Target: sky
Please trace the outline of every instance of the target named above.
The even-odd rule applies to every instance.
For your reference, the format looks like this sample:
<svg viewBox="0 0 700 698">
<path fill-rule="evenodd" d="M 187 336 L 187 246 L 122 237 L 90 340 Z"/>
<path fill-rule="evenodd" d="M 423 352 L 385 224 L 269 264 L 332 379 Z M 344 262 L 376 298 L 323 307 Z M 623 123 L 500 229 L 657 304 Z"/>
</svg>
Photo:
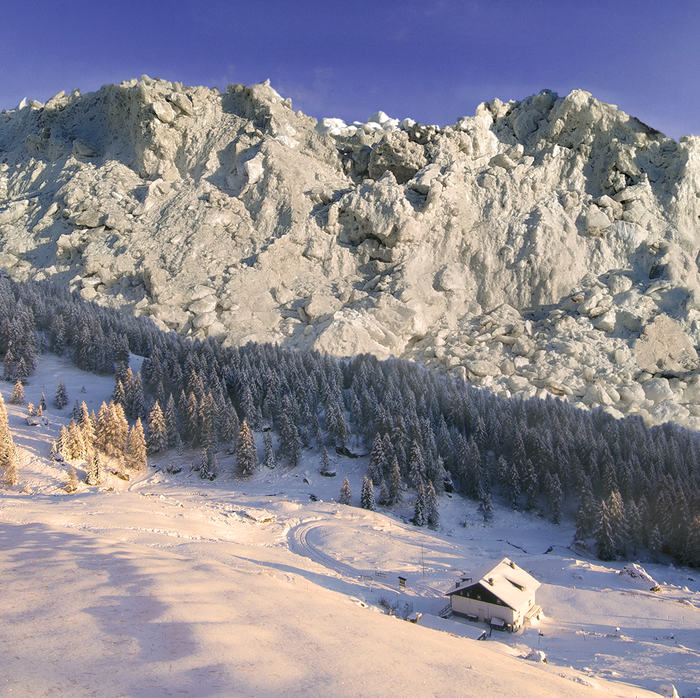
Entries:
<svg viewBox="0 0 700 698">
<path fill-rule="evenodd" d="M 230 83 L 252 84 L 268 79 L 283 97 L 292 97 L 294 108 L 317 118 L 330 117 L 364 121 L 379 109 L 392 117 L 444 126 L 474 112 L 479 103 L 493 99 L 520 100 L 548 88 L 563 96 L 579 87 L 676 139 L 687 133 L 700 134 L 700 4 L 689 0 L 635 0 L 355 0 L 348 2 L 305 0 L 210 0 L 206 3 L 189 0 L 28 0 L 4 3 L 0 25 L 0 109 L 14 109 L 24 97 L 44 101 L 61 90 L 89 92 L 145 74 L 190 85 L 225 88 Z"/>
</svg>

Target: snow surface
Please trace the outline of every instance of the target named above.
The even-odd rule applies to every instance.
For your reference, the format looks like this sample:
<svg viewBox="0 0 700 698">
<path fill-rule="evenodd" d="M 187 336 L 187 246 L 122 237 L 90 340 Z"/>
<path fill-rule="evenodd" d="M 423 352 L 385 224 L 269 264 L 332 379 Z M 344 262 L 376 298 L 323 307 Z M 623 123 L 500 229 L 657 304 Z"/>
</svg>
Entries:
<svg viewBox="0 0 700 698">
<path fill-rule="evenodd" d="M 49 445 L 67 421 L 76 396 L 96 410 L 112 391 L 112 379 L 84 374 L 58 357 L 44 356 L 24 393 L 36 405 L 43 390 L 49 404 L 47 426 L 29 427 L 22 421 L 27 409 L 7 404 L 10 424 L 20 451 L 20 484 L 0 493 L 0 576 L 3 593 L 0 634 L 0 696 L 199 696 L 453 696 L 457 695 L 578 696 L 648 696 L 670 682 L 686 697 L 700 696 L 700 577 L 695 570 L 642 564 L 662 590 L 651 593 L 647 579 L 618 573 L 626 563 L 602 563 L 569 547 L 574 529 L 496 506 L 494 523 L 484 527 L 473 503 L 456 496 L 440 497 L 440 530 L 419 529 L 408 523 L 413 501 L 407 492 L 403 506 L 383 513 L 335 504 L 343 477 L 347 475 L 357 502 L 367 460 L 335 459 L 336 478 L 320 477 L 315 453 L 305 451 L 300 468 L 263 468 L 245 482 L 232 476 L 235 458 L 219 453 L 220 477 L 205 483 L 189 467 L 199 457 L 195 452 L 152 459 L 149 471 L 126 482 L 113 476 L 98 488 L 81 485 L 76 494 L 65 494 L 66 467 L 48 462 Z M 484 643 L 472 639 L 485 625 L 437 617 L 449 600 L 443 595 L 465 573 L 507 555 L 542 583 L 536 597 L 546 617 L 516 634 L 494 632 Z M 67 384 L 70 404 L 60 412 L 50 406 L 59 377 Z M 416 625 L 385 614 L 381 604 L 424 614 Z M 546 653 L 547 663 L 524 660 L 534 649 Z M 398 575 L 407 578 L 407 590 L 398 591 Z M 167 474 L 168 465 L 182 466 L 180 474 Z M 0 385 L 6 402 L 13 386 Z"/>
</svg>

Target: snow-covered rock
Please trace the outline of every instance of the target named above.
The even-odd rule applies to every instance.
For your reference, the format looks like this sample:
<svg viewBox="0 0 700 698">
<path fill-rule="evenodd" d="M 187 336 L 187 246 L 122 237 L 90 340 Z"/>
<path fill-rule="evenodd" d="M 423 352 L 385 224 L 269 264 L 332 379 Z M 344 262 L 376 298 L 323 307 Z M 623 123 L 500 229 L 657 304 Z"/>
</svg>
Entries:
<svg viewBox="0 0 700 698">
<path fill-rule="evenodd" d="M 214 336 L 230 345 L 262 340 L 344 356 L 360 352 L 419 360 L 504 394 L 555 394 L 580 406 L 601 405 L 620 414 L 641 414 L 651 423 L 668 417 L 693 427 L 699 402 L 697 345 L 700 341 L 700 279 L 696 262 L 700 249 L 700 138 L 686 136 L 677 143 L 580 89 L 563 98 L 548 90 L 519 102 L 493 101 L 444 128 L 397 120 L 379 111 L 363 122 L 311 118 L 297 111 L 266 82 L 254 86 L 232 85 L 224 92 L 144 77 L 83 95 L 78 91 L 2 113 L 0 120 L 0 263 L 17 279 L 46 278 L 76 288 L 90 300 L 152 317 L 159 326 L 192 336 Z M 648 379 L 683 378 L 688 387 L 661 394 Z"/>
</svg>

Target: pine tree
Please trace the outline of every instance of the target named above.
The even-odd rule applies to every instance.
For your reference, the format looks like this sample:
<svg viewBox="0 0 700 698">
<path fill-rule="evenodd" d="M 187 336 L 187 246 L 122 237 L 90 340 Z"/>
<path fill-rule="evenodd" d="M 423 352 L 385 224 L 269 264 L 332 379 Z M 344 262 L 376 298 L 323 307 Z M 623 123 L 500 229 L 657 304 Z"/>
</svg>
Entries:
<svg viewBox="0 0 700 698">
<path fill-rule="evenodd" d="M 173 396 L 170 393 L 166 406 L 164 418 L 166 429 L 166 434 L 167 448 L 169 449 L 176 448 L 179 436 L 177 412 Z"/>
<path fill-rule="evenodd" d="M 76 471 L 73 465 L 71 464 L 68 471 L 68 480 L 64 488 L 66 492 L 71 493 L 75 492 L 78 488 L 79 484 Z"/>
<path fill-rule="evenodd" d="M 98 451 L 94 450 L 87 462 L 86 469 L 86 484 L 93 486 L 99 485 L 101 482 L 101 465 L 99 453 Z"/>
<path fill-rule="evenodd" d="M 152 454 L 157 454 L 165 451 L 167 447 L 167 431 L 164 417 L 159 403 L 156 400 L 148 418 L 148 451 Z"/>
<path fill-rule="evenodd" d="M 434 528 L 438 526 L 440 517 L 437 495 L 433 484 L 430 480 L 427 485 L 426 498 L 426 520 L 428 525 Z"/>
<path fill-rule="evenodd" d="M 136 422 L 130 430 L 128 444 L 129 466 L 138 471 L 142 471 L 146 469 L 148 464 L 147 459 L 147 454 L 146 443 L 141 419 L 137 418 Z"/>
<path fill-rule="evenodd" d="M 352 496 L 348 479 L 349 478 L 345 477 L 342 484 L 338 501 L 341 504 L 348 505 L 352 505 Z"/>
<path fill-rule="evenodd" d="M 386 506 L 390 504 L 390 495 L 388 486 L 385 479 L 382 479 L 380 487 L 379 494 L 377 498 L 377 503 L 382 506 Z"/>
<path fill-rule="evenodd" d="M 54 405 L 59 409 L 63 409 L 67 405 L 69 401 L 66 387 L 62 380 L 59 379 L 56 392 L 54 399 Z"/>
<path fill-rule="evenodd" d="M 83 401 L 80 408 L 80 413 L 77 422 L 82 432 L 83 439 L 88 450 L 92 449 L 95 444 L 95 425 L 92 418 L 89 413 L 86 403 Z"/>
<path fill-rule="evenodd" d="M 398 458 L 394 456 L 391 466 L 389 488 L 389 503 L 393 505 L 403 501 L 403 493 L 402 495 L 403 488 L 401 475 L 399 467 Z"/>
<path fill-rule="evenodd" d="M 145 401 L 142 382 L 141 373 L 137 372 L 136 376 L 133 382 L 130 393 L 127 397 L 129 406 L 129 414 L 131 419 L 144 418 L 146 417 Z"/>
<path fill-rule="evenodd" d="M 83 433 L 80 427 L 71 418 L 68 429 L 68 440 L 67 447 L 68 457 L 71 459 L 83 459 L 86 457 L 88 449 L 83 437 Z"/>
<path fill-rule="evenodd" d="M 410 452 L 409 479 L 413 487 L 417 488 L 419 484 L 423 482 L 426 476 L 426 470 L 421 447 L 417 439 L 413 439 Z"/>
<path fill-rule="evenodd" d="M 361 506 L 362 508 L 374 511 L 376 507 L 373 483 L 370 477 L 364 476 L 361 492 Z"/>
<path fill-rule="evenodd" d="M 20 405 L 24 405 L 25 396 L 21 380 L 17 380 L 14 386 L 13 392 L 9 400 L 10 404 Z"/>
<path fill-rule="evenodd" d="M 236 455 L 237 467 L 239 472 L 242 477 L 250 477 L 254 472 L 257 465 L 257 450 L 253 432 L 248 425 L 245 418 L 241 424 L 238 438 Z"/>
<path fill-rule="evenodd" d="M 39 406 L 42 411 L 46 411 L 47 407 L 46 401 L 45 394 L 42 392 L 39 403 Z"/>
<path fill-rule="evenodd" d="M 387 468 L 384 446 L 384 442 L 382 436 L 378 433 L 375 437 L 374 444 L 370 455 L 368 469 L 368 477 L 374 482 L 379 482 L 382 478 L 384 473 Z"/>
<path fill-rule="evenodd" d="M 301 457 L 302 443 L 296 426 L 287 415 L 284 411 L 280 416 L 279 437 L 279 447 L 281 456 L 288 459 L 292 466 L 298 466 Z"/>
<path fill-rule="evenodd" d="M 561 523 L 563 494 L 560 481 L 558 475 L 547 473 L 545 476 L 545 487 L 547 491 L 547 499 L 552 522 L 557 525 Z"/>
<path fill-rule="evenodd" d="M 419 481 L 416 490 L 417 494 L 415 504 L 413 522 L 415 526 L 422 526 L 426 524 L 427 516 L 426 492 L 422 481 Z"/>
<path fill-rule="evenodd" d="M 274 469 L 276 465 L 275 458 L 272 435 L 272 431 L 267 431 L 263 433 L 264 451 L 264 464 L 267 468 Z"/>
<path fill-rule="evenodd" d="M 596 534 L 596 554 L 599 559 L 606 561 L 610 561 L 615 559 L 616 543 L 611 522 L 610 516 L 606 502 L 603 500 L 600 505 L 600 509 Z"/>
<path fill-rule="evenodd" d="M 320 470 L 321 474 L 325 474 L 330 472 L 330 462 L 327 450 L 325 444 L 321 441 L 320 457 L 321 465 Z"/>
<path fill-rule="evenodd" d="M 204 447 L 202 450 L 199 472 L 201 479 L 215 480 L 217 473 L 217 468 L 218 464 L 215 452 L 210 448 Z"/>
<path fill-rule="evenodd" d="M 689 565 L 697 568 L 700 567 L 700 516 L 696 516 L 691 523 L 685 550 L 685 558 Z"/>
<path fill-rule="evenodd" d="M 525 463 L 523 487 L 524 492 L 526 496 L 526 509 L 533 509 L 537 506 L 538 480 L 532 461 L 528 458 Z"/>
<path fill-rule="evenodd" d="M 654 559 L 658 561 L 658 557 L 661 553 L 662 549 L 662 540 L 658 524 L 655 524 L 651 530 L 649 536 L 648 547 Z"/>
<path fill-rule="evenodd" d="M 493 509 L 491 496 L 490 492 L 486 490 L 482 490 L 480 497 L 480 503 L 477 511 L 482 514 L 484 524 L 487 524 L 491 522 L 493 518 Z"/>
</svg>

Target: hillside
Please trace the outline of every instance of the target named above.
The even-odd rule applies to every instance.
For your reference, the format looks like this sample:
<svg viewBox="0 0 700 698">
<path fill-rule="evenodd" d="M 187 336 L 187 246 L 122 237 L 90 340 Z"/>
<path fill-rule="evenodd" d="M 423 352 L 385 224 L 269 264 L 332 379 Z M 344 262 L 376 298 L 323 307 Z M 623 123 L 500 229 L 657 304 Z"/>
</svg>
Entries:
<svg viewBox="0 0 700 698">
<path fill-rule="evenodd" d="M 482 104 L 474 115 L 442 129 L 393 119 L 380 112 L 363 124 L 307 118 L 265 83 L 250 87 L 231 85 L 225 93 L 143 77 L 87 94 L 59 94 L 44 104 L 30 101 L 0 117 L 0 263 L 17 280 L 48 278 L 81 291 L 84 298 L 152 317 L 159 327 L 195 337 L 216 337 L 231 345 L 268 341 L 294 348 L 314 348 L 338 357 L 367 353 L 413 359 L 453 373 L 504 396 L 556 395 L 586 409 L 600 405 L 615 416 L 639 414 L 648 425 L 673 421 L 693 429 L 700 428 L 700 388 L 696 348 L 700 339 L 700 295 L 696 259 L 700 245 L 699 139 L 686 136 L 678 143 L 580 89 L 563 98 L 546 90 L 521 102 Z"/>
<path fill-rule="evenodd" d="M 219 479 L 208 483 L 189 470 L 198 453 L 169 454 L 151 459 L 150 469 L 126 482 L 111 475 L 97 488 L 81 484 L 74 494 L 65 493 L 66 467 L 48 460 L 49 445 L 70 419 L 70 409 L 47 408 L 44 426 L 25 425 L 26 406 L 6 405 L 20 459 L 20 483 L 0 492 L 0 568 L 6 600 L 0 637 L 3 694 L 32 697 L 52 693 L 79 696 L 281 696 L 386 696 L 404 692 L 416 697 L 513 693 L 523 696 L 647 697 L 673 682 L 683 698 L 697 695 L 699 582 L 689 569 L 644 564 L 662 590 L 652 594 L 647 581 L 620 573 L 625 563 L 599 563 L 568 548 L 572 526 L 555 526 L 540 517 L 496 506 L 493 524 L 484 526 L 476 504 L 456 495 L 440 497 L 441 525 L 434 531 L 405 523 L 413 504 L 410 493 L 404 505 L 376 512 L 336 504 L 341 477 L 347 476 L 356 495 L 368 460 L 333 457 L 336 478 L 320 477 L 317 452 L 305 451 L 299 467 L 262 468 L 246 481 L 234 475 L 234 458 L 221 455 Z M 544 583 L 537 595 L 546 617 L 517 634 L 495 633 L 484 643 L 470 639 L 477 623 L 438 620 L 446 592 L 463 573 L 506 554 Z M 64 381 L 70 398 L 78 396 L 94 409 L 111 394 L 113 379 L 80 372 L 66 360 L 45 354 L 25 389 L 27 400 L 38 404 L 42 391 L 50 397 L 59 378 Z M 381 607 L 382 598 L 424 613 L 417 626 L 386 615 Z M 546 652 L 547 665 L 523 660 L 532 648 Z M 397 589 L 398 574 L 409 580 L 405 593 Z M 2 383 L 0 389 L 8 402 L 12 386 Z M 183 466 L 180 474 L 165 472 L 167 466 Z M 85 463 L 73 462 L 82 480 Z"/>
</svg>

